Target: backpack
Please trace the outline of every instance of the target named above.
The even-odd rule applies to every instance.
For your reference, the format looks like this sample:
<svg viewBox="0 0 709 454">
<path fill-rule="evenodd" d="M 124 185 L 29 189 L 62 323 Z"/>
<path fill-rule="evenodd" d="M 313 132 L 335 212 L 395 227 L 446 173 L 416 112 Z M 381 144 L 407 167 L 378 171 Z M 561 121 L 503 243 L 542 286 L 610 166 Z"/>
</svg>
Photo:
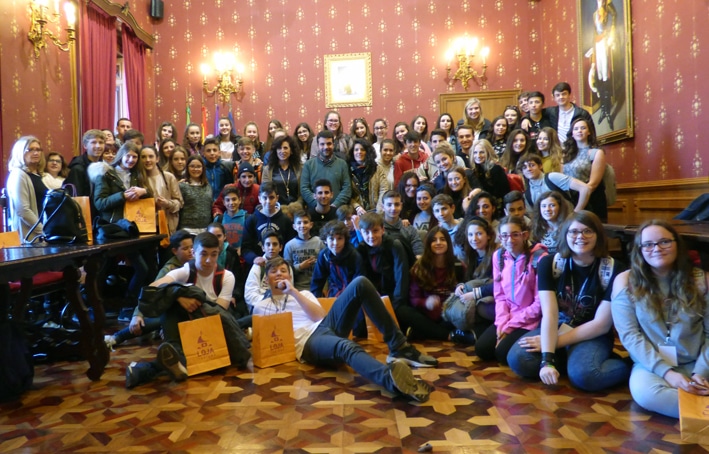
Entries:
<svg viewBox="0 0 709 454">
<path fill-rule="evenodd" d="M 34 371 L 33 357 L 28 346 L 26 337 L 22 329 L 16 322 L 6 321 L 0 323 L 0 363 L 4 366 L 0 367 L 0 402 L 12 401 L 17 399 L 32 386 Z"/>
<path fill-rule="evenodd" d="M 604 171 L 603 180 L 605 187 L 605 191 L 607 206 L 610 206 L 616 203 L 617 199 L 616 176 L 614 168 L 610 164 L 606 164 L 605 173 Z"/>
<path fill-rule="evenodd" d="M 617 199 L 616 176 L 615 169 L 609 164 L 607 162 L 602 180 L 604 184 L 605 188 L 605 193 L 607 206 L 610 206 L 616 203 Z M 593 154 L 591 157 L 592 161 L 595 157 L 595 150 L 593 150 Z"/>
<path fill-rule="evenodd" d="M 605 291 L 608 287 L 610 283 L 610 278 L 612 277 L 614 265 L 614 259 L 611 257 L 603 257 L 598 269 L 598 273 L 602 288 Z M 556 280 L 561 276 L 566 262 L 566 259 L 562 257 L 560 253 L 555 253 L 552 268 L 553 272 L 553 276 Z"/>
<path fill-rule="evenodd" d="M 709 220 L 709 193 L 700 196 L 693 200 L 683 211 L 676 215 L 673 219 L 681 220 L 702 221 Z"/>
<path fill-rule="evenodd" d="M 78 202 L 68 195 L 66 189 L 62 188 L 47 191 L 44 199 L 44 203 L 37 222 L 33 225 L 25 237 L 25 243 L 40 223 L 42 223 L 43 235 L 36 237 L 33 241 L 43 240 L 49 243 L 80 244 L 88 244 L 88 237 L 87 226 L 82 213 L 81 207 Z"/>
<path fill-rule="evenodd" d="M 213 276 L 213 288 L 216 295 L 219 296 L 221 292 L 224 275 L 224 268 L 218 267 Z M 189 265 L 190 271 L 187 283 L 192 284 L 196 283 L 197 272 L 194 260 L 190 260 Z"/>
<path fill-rule="evenodd" d="M 562 195 L 565 199 L 574 204 L 573 200 L 570 193 L 562 189 L 551 181 L 548 174 L 544 173 L 544 181 L 545 185 L 549 188 L 549 190 L 557 192 Z M 531 188 L 527 186 L 527 188 L 524 192 L 525 198 L 529 206 L 534 206 L 534 202 L 532 200 Z"/>
<path fill-rule="evenodd" d="M 506 176 L 510 187 L 510 191 L 514 191 L 516 190 L 521 192 L 525 192 L 524 184 L 523 180 L 521 176 L 515 173 L 507 173 Z"/>
<path fill-rule="evenodd" d="M 525 265 L 525 269 L 528 264 L 530 260 L 531 261 L 533 269 L 537 269 L 538 264 L 543 255 L 548 251 L 543 247 L 539 247 L 539 248 L 532 250 Z M 496 252 L 500 273 L 504 267 L 504 261 L 503 256 L 504 248 L 500 247 Z"/>
</svg>

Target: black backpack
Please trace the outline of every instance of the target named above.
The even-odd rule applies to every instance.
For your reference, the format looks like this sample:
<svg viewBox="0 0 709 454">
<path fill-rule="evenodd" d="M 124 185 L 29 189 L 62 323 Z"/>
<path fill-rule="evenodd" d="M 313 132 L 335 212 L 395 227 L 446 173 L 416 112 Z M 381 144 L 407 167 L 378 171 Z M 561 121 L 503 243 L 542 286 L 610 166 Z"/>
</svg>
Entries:
<svg viewBox="0 0 709 454">
<path fill-rule="evenodd" d="M 34 224 L 25 237 L 25 242 L 41 222 L 44 236 L 34 238 L 38 241 L 43 240 L 49 243 L 80 244 L 88 244 L 88 238 L 87 228 L 80 205 L 73 198 L 69 196 L 64 188 L 50 190 L 46 193 L 42 210 L 38 217 L 38 221 Z"/>
<path fill-rule="evenodd" d="M 0 402 L 6 402 L 16 400 L 26 391 L 30 388 L 33 382 L 34 370 L 33 357 L 28 345 L 26 337 L 19 324 L 8 321 L 0 322 Z"/>
</svg>

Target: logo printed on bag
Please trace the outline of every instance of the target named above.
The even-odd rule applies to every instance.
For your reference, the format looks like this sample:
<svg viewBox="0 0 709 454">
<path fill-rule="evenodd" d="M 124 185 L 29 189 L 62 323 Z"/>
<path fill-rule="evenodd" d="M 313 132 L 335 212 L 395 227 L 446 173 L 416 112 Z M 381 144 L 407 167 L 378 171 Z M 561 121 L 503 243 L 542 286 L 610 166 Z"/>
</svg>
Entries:
<svg viewBox="0 0 709 454">
<path fill-rule="evenodd" d="M 148 222 L 148 220 L 147 216 L 143 213 L 142 209 L 139 208 L 135 213 L 135 217 L 134 222 L 139 223 L 144 223 Z"/>
<path fill-rule="evenodd" d="M 196 353 L 197 357 L 202 358 L 207 358 L 215 355 L 215 350 L 213 344 L 207 340 L 203 339 L 202 331 L 200 335 L 197 340 L 197 344 Z"/>
<path fill-rule="evenodd" d="M 272 332 L 269 346 L 269 350 L 272 352 L 282 351 L 285 347 L 284 343 L 284 339 L 277 333 L 275 327 Z"/>
</svg>

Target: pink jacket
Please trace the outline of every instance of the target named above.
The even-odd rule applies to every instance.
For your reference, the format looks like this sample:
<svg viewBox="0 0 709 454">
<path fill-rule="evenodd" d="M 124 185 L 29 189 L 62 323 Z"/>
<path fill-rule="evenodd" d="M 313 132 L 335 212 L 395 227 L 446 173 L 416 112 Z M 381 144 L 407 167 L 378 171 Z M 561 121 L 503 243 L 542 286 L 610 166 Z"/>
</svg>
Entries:
<svg viewBox="0 0 709 454">
<path fill-rule="evenodd" d="M 502 249 L 504 268 L 500 270 L 499 250 L 495 252 L 492 259 L 495 307 L 495 324 L 498 330 L 507 333 L 519 328 L 529 330 L 536 329 L 541 319 L 541 309 L 537 287 L 537 270 L 531 252 L 528 259 L 525 255 L 520 255 L 515 260 L 508 251 Z M 532 250 L 532 252 L 540 249 L 541 245 L 537 244 Z M 542 253 L 538 258 L 547 254 Z"/>
</svg>

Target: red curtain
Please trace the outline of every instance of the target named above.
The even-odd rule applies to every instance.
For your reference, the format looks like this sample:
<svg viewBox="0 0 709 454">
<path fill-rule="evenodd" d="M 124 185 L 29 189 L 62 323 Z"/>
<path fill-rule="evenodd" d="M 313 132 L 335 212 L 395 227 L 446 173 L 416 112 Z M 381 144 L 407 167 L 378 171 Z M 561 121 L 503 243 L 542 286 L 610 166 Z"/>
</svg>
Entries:
<svg viewBox="0 0 709 454">
<path fill-rule="evenodd" d="M 129 27 L 123 26 L 122 40 L 128 107 L 133 128 L 146 134 L 145 103 L 145 55 L 146 49 L 144 44 L 134 33 Z"/>
<path fill-rule="evenodd" d="M 79 83 L 81 95 L 81 134 L 90 129 L 114 129 L 116 78 L 116 61 L 117 47 L 116 20 L 90 3 L 80 1 L 81 9 L 80 38 L 80 79 Z"/>
</svg>

